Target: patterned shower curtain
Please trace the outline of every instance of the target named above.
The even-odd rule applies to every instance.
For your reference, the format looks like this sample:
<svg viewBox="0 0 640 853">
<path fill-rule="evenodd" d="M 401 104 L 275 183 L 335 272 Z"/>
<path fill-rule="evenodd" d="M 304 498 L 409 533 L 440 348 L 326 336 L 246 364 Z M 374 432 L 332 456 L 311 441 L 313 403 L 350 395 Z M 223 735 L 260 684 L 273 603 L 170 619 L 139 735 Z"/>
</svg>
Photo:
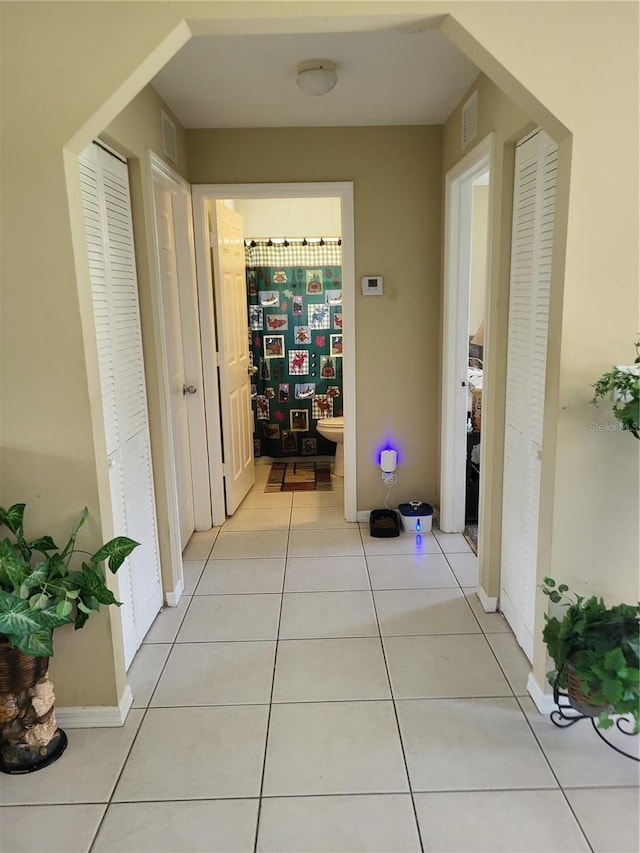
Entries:
<svg viewBox="0 0 640 853">
<path fill-rule="evenodd" d="M 252 387 L 252 404 L 254 412 L 254 454 L 275 457 L 329 455 L 335 453 L 335 444 L 323 438 L 316 430 L 317 420 L 342 414 L 342 294 L 341 247 L 338 240 L 325 239 L 322 245 L 316 242 L 303 245 L 301 241 L 277 242 L 247 241 L 246 254 L 250 360 L 256 370 Z"/>
</svg>

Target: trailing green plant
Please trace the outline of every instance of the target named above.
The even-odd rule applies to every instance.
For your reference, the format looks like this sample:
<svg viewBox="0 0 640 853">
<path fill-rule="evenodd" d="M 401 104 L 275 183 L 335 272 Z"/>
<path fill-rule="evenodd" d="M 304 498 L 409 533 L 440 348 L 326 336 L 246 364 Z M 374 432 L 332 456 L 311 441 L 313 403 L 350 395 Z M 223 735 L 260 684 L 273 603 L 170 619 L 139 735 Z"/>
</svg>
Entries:
<svg viewBox="0 0 640 853">
<path fill-rule="evenodd" d="M 589 696 L 589 702 L 596 707 L 609 705 L 609 710 L 602 711 L 598 718 L 598 726 L 606 729 L 613 725 L 612 714 L 632 714 L 634 719 L 634 731 L 640 731 L 640 606 L 623 604 L 607 607 L 602 598 L 581 596 L 571 592 L 566 584 L 557 585 L 555 580 L 547 577 L 541 586 L 542 591 L 553 602 L 566 608 L 561 619 L 546 614 L 543 639 L 556 668 L 546 675 L 550 683 L 567 690 L 567 666 L 571 667 L 580 684 L 582 693 Z"/>
<path fill-rule="evenodd" d="M 592 386 L 595 390 L 591 403 L 597 405 L 598 399 L 606 396 L 612 393 L 614 398 L 612 409 L 615 417 L 621 424 L 623 429 L 631 432 L 636 438 L 640 440 L 640 339 L 635 343 L 636 355 L 634 364 L 639 366 L 635 370 L 627 368 L 614 367 L 609 371 L 603 374 L 597 382 Z"/>
<path fill-rule="evenodd" d="M 88 517 L 88 509 L 83 510 L 65 546 L 60 551 L 50 535 L 41 536 L 31 541 L 25 539 L 23 524 L 25 504 L 16 504 L 6 509 L 0 506 L 0 526 L 6 527 L 14 536 L 0 539 L 0 634 L 6 637 L 11 647 L 33 656 L 53 656 L 53 631 L 62 625 L 74 623 L 76 630 L 82 628 L 91 614 L 98 611 L 101 605 L 120 605 L 106 585 L 103 562 L 108 561 L 110 572 L 115 573 L 127 557 L 139 543 L 127 537 L 117 537 L 109 541 L 93 554 L 76 548 L 77 537 Z M 86 559 L 81 559 L 77 555 L 85 555 Z"/>
</svg>

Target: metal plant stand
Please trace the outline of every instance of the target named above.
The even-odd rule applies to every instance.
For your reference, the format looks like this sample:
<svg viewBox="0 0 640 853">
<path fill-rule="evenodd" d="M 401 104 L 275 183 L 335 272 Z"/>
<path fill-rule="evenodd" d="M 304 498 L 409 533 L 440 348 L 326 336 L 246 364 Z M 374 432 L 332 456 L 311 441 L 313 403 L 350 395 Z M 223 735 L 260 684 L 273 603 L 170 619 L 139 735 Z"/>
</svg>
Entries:
<svg viewBox="0 0 640 853">
<path fill-rule="evenodd" d="M 550 715 L 551 720 L 558 728 L 567 728 L 582 720 L 586 719 L 590 721 L 593 729 L 599 738 L 612 749 L 622 755 L 639 763 L 640 758 L 621 749 L 606 738 L 602 730 L 597 725 L 598 711 L 594 714 L 583 713 L 575 708 L 566 692 L 561 691 L 558 686 L 558 676 L 554 684 L 554 701 L 557 707 Z M 637 735 L 638 733 L 633 731 L 633 718 L 623 716 L 616 719 L 615 726 L 621 733 L 627 736 Z"/>
</svg>

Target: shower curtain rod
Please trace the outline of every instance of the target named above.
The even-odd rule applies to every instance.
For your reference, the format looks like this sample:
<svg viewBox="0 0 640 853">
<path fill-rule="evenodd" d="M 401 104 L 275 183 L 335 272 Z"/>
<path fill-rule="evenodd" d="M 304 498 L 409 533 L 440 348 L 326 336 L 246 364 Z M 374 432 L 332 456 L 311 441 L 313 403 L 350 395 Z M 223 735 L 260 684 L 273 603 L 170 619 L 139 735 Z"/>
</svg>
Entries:
<svg viewBox="0 0 640 853">
<path fill-rule="evenodd" d="M 322 238 L 324 237 L 315 238 L 272 238 L 252 239 L 244 239 L 245 247 L 268 246 L 288 246 L 292 244 L 299 244 L 304 246 L 311 245 L 320 245 L 335 244 L 341 247 L 342 239 L 338 237 Z"/>
</svg>

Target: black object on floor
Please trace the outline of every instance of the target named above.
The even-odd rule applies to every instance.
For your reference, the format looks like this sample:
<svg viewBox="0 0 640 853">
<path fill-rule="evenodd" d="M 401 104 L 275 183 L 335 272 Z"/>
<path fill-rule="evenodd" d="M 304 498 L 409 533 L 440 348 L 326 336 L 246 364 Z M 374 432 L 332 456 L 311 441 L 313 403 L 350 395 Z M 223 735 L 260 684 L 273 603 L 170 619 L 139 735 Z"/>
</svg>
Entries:
<svg viewBox="0 0 640 853">
<path fill-rule="evenodd" d="M 377 509 L 370 512 L 370 536 L 377 538 L 387 538 L 399 536 L 400 530 L 399 518 L 398 514 L 395 510 L 385 509 Z"/>
</svg>

